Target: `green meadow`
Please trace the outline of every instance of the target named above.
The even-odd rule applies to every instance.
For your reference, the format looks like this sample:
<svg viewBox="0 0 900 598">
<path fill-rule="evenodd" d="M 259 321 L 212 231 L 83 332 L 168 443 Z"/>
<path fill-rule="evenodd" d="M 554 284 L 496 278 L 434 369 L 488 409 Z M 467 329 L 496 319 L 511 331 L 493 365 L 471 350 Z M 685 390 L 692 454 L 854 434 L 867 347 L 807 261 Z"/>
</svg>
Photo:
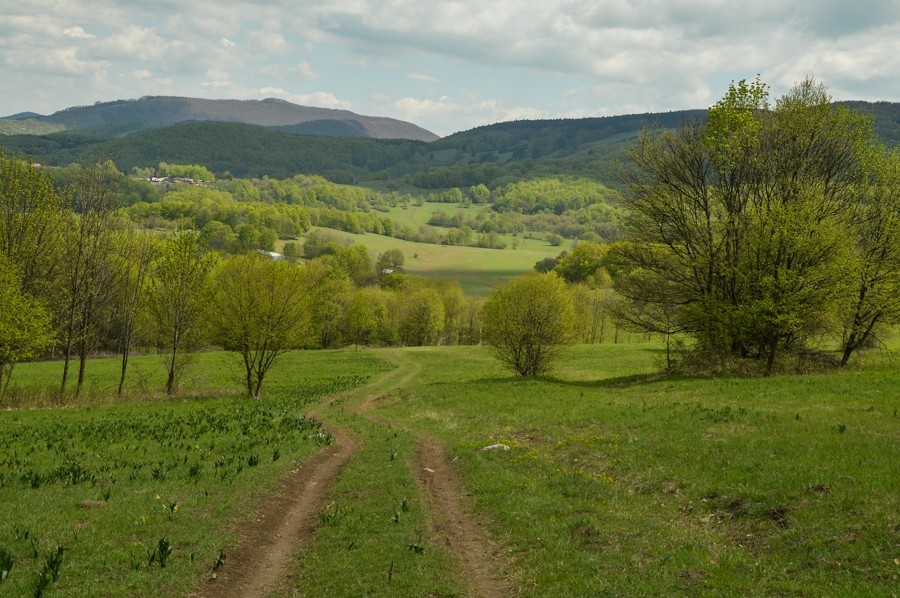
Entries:
<svg viewBox="0 0 900 598">
<path fill-rule="evenodd" d="M 404 270 L 411 274 L 435 279 L 458 280 L 465 295 L 476 297 L 486 297 L 494 287 L 532 269 L 537 262 L 548 257 L 555 257 L 564 250 L 572 247 L 569 241 L 562 246 L 552 246 L 543 238 L 528 239 L 520 237 L 520 247 L 514 250 L 509 248 L 503 250 L 472 247 L 450 246 L 412 242 L 377 234 L 355 234 L 330 229 L 326 229 L 329 233 L 349 244 L 357 243 L 367 246 L 373 258 L 389 249 L 400 249 L 405 255 Z M 508 243 L 511 248 L 511 237 L 502 236 Z M 282 241 L 276 249 L 283 247 Z"/>
<path fill-rule="evenodd" d="M 313 537 L 299 546 L 293 572 L 279 596 L 456 596 L 476 592 L 433 528 L 439 513 L 421 496 L 414 477 L 417 446 L 424 437 L 444 443 L 461 475 L 474 520 L 498 548 L 498 571 L 518 596 L 702 595 L 895 596 L 900 536 L 900 419 L 900 373 L 894 353 L 872 350 L 852 368 L 828 374 L 766 378 L 658 376 L 663 353 L 658 343 L 576 346 L 551 376 L 520 380 L 504 370 L 485 347 L 442 347 L 289 353 L 276 367 L 260 402 L 243 399 L 227 355 L 202 353 L 185 375 L 178 399 L 158 396 L 164 380 L 156 356 L 135 357 L 135 379 L 125 400 L 114 399 L 115 360 L 92 360 L 85 396 L 62 407 L 24 408 L 31 396 L 50 404 L 60 365 L 53 362 L 18 365 L 12 385 L 15 409 L 0 412 L 0 503 L 0 550 L 14 560 L 0 595 L 30 595 L 58 545 L 65 548 L 57 582 L 48 582 L 49 595 L 184 595 L 209 575 L 221 551 L 233 546 L 235 527 L 265 507 L 267 491 L 292 467 L 330 441 L 319 422 L 352 435 L 361 446 L 333 486 Z M 316 403 L 316 421 L 302 417 Z"/>
</svg>

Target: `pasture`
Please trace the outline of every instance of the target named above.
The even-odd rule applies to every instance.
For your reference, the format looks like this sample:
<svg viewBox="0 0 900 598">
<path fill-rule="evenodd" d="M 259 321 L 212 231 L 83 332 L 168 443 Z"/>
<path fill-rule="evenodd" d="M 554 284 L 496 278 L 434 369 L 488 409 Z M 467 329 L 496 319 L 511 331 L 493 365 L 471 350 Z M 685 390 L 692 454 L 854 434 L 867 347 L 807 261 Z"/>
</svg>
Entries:
<svg viewBox="0 0 900 598">
<path fill-rule="evenodd" d="M 488 595 L 443 532 L 444 508 L 425 493 L 423 449 L 433 443 L 446 449 L 447 466 L 457 472 L 464 523 L 481 531 L 491 575 L 507 595 L 538 596 L 631 595 L 731 595 L 890 596 L 897 591 L 900 487 L 896 466 L 900 453 L 900 370 L 892 353 L 871 350 L 855 367 L 827 374 L 768 378 L 657 376 L 664 355 L 658 343 L 576 346 L 550 377 L 515 379 L 482 347 L 440 347 L 291 353 L 275 370 L 261 402 L 245 401 L 222 353 L 200 354 L 177 400 L 142 392 L 163 386 L 152 355 L 135 359 L 144 372 L 124 402 L 113 399 L 115 363 L 91 361 L 91 389 L 80 402 L 103 404 L 0 411 L 0 432 L 6 449 L 0 464 L 0 501 L 13 507 L 0 514 L 0 548 L 15 559 L 0 594 L 30 594 L 58 545 L 65 547 L 59 581 L 48 586 L 61 595 L 183 595 L 209 580 L 219 556 L 237 543 L 236 529 L 262 512 L 278 479 L 326 444 L 331 435 L 318 426 L 347 435 L 357 447 L 321 506 L 316 530 L 298 545 L 291 573 L 278 588 L 278 595 Z M 12 383 L 20 395 L 43 384 L 55 384 L 58 363 L 21 364 Z M 315 421 L 302 417 L 317 402 Z"/>
<path fill-rule="evenodd" d="M 555 257 L 564 250 L 571 248 L 571 241 L 560 247 L 552 246 L 543 239 L 521 239 L 522 246 L 515 250 L 509 248 L 502 250 L 473 247 L 451 246 L 412 242 L 387 236 L 371 234 L 355 234 L 329 229 L 325 229 L 331 234 L 349 244 L 357 243 L 367 246 L 373 259 L 388 249 L 400 249 L 405 255 L 404 270 L 411 274 L 435 279 L 458 280 L 463 291 L 467 296 L 486 297 L 494 287 L 532 269 L 537 262 L 548 257 Z M 279 252 L 284 243 L 280 241 L 276 248 Z M 509 244 L 510 238 L 503 236 Z"/>
</svg>

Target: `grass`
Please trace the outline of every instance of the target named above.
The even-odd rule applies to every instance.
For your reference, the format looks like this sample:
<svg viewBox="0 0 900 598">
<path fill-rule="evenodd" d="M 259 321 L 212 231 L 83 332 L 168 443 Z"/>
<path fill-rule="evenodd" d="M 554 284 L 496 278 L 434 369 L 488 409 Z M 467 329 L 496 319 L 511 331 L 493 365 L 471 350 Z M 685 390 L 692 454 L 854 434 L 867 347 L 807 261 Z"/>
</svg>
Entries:
<svg viewBox="0 0 900 598">
<path fill-rule="evenodd" d="M 319 410 L 317 417 L 352 434 L 362 446 L 333 487 L 317 532 L 298 557 L 287 595 L 465 595 L 469 587 L 430 528 L 435 515 L 419 495 L 411 464 L 418 436 L 432 436 L 448 445 L 487 533 L 507 547 L 517 593 L 524 596 L 647 595 L 744 595 L 893 596 L 896 592 L 900 530 L 900 478 L 895 474 L 900 446 L 900 375 L 895 357 L 872 351 L 855 367 L 824 375 L 763 378 L 656 376 L 664 353 L 658 343 L 576 346 L 550 377 L 515 379 L 482 347 L 448 347 L 292 354 L 274 373 L 263 402 L 237 400 L 222 353 L 203 354 L 182 384 L 188 400 L 149 399 L 134 386 L 129 404 L 0 412 L 0 502 L 15 507 L 0 511 L 0 548 L 14 555 L 15 563 L 0 593 L 31 594 L 41 568 L 58 545 L 65 548 L 58 591 L 70 595 L 184 595 L 209 569 L 237 523 L 252 517 L 259 500 L 291 464 L 317 450 L 315 425 L 296 414 L 319 397 L 341 393 L 342 398 Z M 29 388 L 57 375 L 58 363 L 21 365 L 13 382 Z M 137 358 L 150 389 L 163 386 L 156 356 Z M 91 363 L 93 393 L 111 392 L 112 381 L 100 360 Z M 175 546 L 165 568 L 149 559 L 163 538 Z M 369 394 L 380 398 L 371 405 L 375 421 L 357 415 L 355 406 Z M 509 451 L 479 451 L 495 442 L 508 445 Z M 350 388 L 382 371 L 364 387 Z"/>
<path fill-rule="evenodd" d="M 329 229 L 332 234 L 351 243 L 359 243 L 367 246 L 373 258 L 389 249 L 400 249 L 405 255 L 404 271 L 428 278 L 458 280 L 464 293 L 469 296 L 484 297 L 497 285 L 533 269 L 537 262 L 547 257 L 555 257 L 567 247 L 554 247 L 545 241 L 536 239 L 524 240 L 525 245 L 516 250 L 509 249 L 503 250 L 416 243 L 376 234 L 354 234 Z"/>
<path fill-rule="evenodd" d="M 602 346 L 577 348 L 553 378 L 514 380 L 481 349 L 446 349 L 393 352 L 398 362 L 412 362 L 421 373 L 413 384 L 380 405 L 379 414 L 398 425 L 425 431 L 452 446 L 480 512 L 493 534 L 512 546 L 524 596 L 720 594 L 743 595 L 892 595 L 896 588 L 900 493 L 896 471 L 899 435 L 900 374 L 889 360 L 860 369 L 819 376 L 789 376 L 770 379 L 701 378 L 647 379 L 639 376 L 653 371 L 661 353 L 657 345 Z M 483 452 L 476 449 L 499 442 L 512 447 L 509 451 Z"/>
<path fill-rule="evenodd" d="M 220 353 L 202 355 L 189 391 L 178 400 L 157 400 L 140 395 L 113 405 L 0 412 L 0 504 L 13 506 L 0 511 L 0 549 L 12 555 L 14 565 L 0 587 L 2 595 L 28 595 L 34 593 L 43 564 L 59 545 L 64 548 L 59 584 L 49 584 L 65 595 L 185 595 L 210 568 L 221 551 L 235 541 L 232 530 L 260 508 L 259 500 L 290 467 L 320 448 L 327 437 L 319 434 L 319 423 L 299 415 L 310 403 L 358 384 L 384 368 L 384 363 L 370 355 L 344 352 L 291 353 L 273 374 L 264 401 L 245 400 L 234 392 L 222 399 L 201 389 L 209 381 L 217 388 L 230 389 L 228 376 L 222 377 L 228 359 Z M 115 369 L 101 359 L 90 363 L 92 385 L 101 392 L 115 383 L 106 373 Z M 20 365 L 21 382 L 30 384 L 56 369 L 59 363 Z M 135 359 L 136 367 L 146 367 L 155 386 L 158 382 L 154 355 Z"/>
<path fill-rule="evenodd" d="M 331 423 L 350 431 L 363 445 L 330 491 L 330 501 L 320 521 L 320 527 L 314 540 L 296 560 L 292 585 L 285 591 L 299 596 L 455 596 L 461 594 L 464 582 L 453 568 L 451 557 L 429 530 L 430 513 L 419 497 L 411 462 L 416 450 L 416 437 L 408 431 L 372 422 L 346 408 L 348 401 L 340 401 L 321 414 Z M 355 396 L 364 394 L 353 390 Z"/>
</svg>

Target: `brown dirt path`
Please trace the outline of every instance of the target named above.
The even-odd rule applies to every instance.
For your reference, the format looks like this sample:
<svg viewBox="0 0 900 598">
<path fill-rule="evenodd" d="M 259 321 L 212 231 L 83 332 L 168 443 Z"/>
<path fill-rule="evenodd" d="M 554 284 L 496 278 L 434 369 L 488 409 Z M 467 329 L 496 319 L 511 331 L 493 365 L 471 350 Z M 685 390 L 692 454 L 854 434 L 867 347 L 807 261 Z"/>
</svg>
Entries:
<svg viewBox="0 0 900 598">
<path fill-rule="evenodd" d="M 508 577 L 501 577 L 508 568 L 508 563 L 499 555 L 500 547 L 490 540 L 475 520 L 470 498 L 466 492 L 462 476 L 450 459 L 444 445 L 424 437 L 420 443 L 416 464 L 416 476 L 422 489 L 422 498 L 432 505 L 435 516 L 433 533 L 456 558 L 461 567 L 474 595 L 489 598 L 512 595 L 512 585 Z"/>
<path fill-rule="evenodd" d="M 444 445 L 413 430 L 420 438 L 418 455 L 412 465 L 420 487 L 422 500 L 430 505 L 433 516 L 432 534 L 456 560 L 472 595 L 487 598 L 509 596 L 513 594 L 513 584 L 508 576 L 509 562 L 499 554 L 503 548 L 489 539 L 478 522 L 462 476 L 451 460 Z M 373 406 L 381 397 L 369 395 L 356 409 L 359 413 L 378 423 L 389 425 L 389 421 L 371 413 Z"/>
<path fill-rule="evenodd" d="M 330 485 L 338 476 L 358 448 L 357 442 L 341 430 L 328 428 L 336 442 L 301 463 L 284 478 L 276 491 L 267 497 L 264 510 L 255 521 L 249 522 L 239 533 L 239 546 L 227 553 L 225 564 L 218 572 L 216 581 L 206 578 L 195 588 L 193 595 L 220 598 L 252 598 L 268 596 L 290 576 L 290 564 L 296 558 L 300 544 L 313 533 Z"/>
<path fill-rule="evenodd" d="M 227 554 L 225 565 L 217 572 L 218 578 L 214 581 L 205 576 L 191 595 L 213 598 L 255 598 L 272 595 L 291 577 L 290 564 L 297 556 L 302 542 L 313 535 L 330 487 L 359 448 L 358 442 L 341 429 L 326 428 L 336 442 L 301 463 L 284 478 L 275 492 L 266 498 L 264 509 L 257 519 L 246 524 L 239 531 L 239 544 Z M 490 540 L 478 524 L 461 475 L 450 459 L 444 445 L 418 434 L 421 439 L 418 456 L 412 465 L 420 485 L 422 499 L 431 506 L 433 516 L 432 533 L 456 559 L 473 595 L 489 598 L 512 595 L 513 589 L 508 577 L 503 577 L 509 565 L 500 555 L 500 547 Z M 393 391 L 410 383 L 422 368 L 421 364 L 407 362 L 358 390 L 365 398 L 352 410 L 380 424 L 391 425 L 388 421 L 371 413 L 373 404 L 385 395 L 371 392 L 379 390 Z"/>
</svg>

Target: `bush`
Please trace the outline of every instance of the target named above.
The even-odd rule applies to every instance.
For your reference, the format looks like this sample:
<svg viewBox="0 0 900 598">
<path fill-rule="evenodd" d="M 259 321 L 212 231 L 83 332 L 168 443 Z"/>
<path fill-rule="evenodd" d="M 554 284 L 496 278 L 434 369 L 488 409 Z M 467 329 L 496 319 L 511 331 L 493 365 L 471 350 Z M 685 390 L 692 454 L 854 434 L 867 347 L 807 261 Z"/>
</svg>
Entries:
<svg viewBox="0 0 900 598">
<path fill-rule="evenodd" d="M 551 369 L 553 362 L 563 353 L 566 346 L 573 343 L 574 310 L 571 297 L 563 281 L 554 272 L 544 274 L 532 273 L 521 276 L 496 289 L 484 305 L 483 314 L 483 338 L 493 349 L 495 355 L 511 369 L 521 376 L 532 376 L 545 373 Z"/>
</svg>

